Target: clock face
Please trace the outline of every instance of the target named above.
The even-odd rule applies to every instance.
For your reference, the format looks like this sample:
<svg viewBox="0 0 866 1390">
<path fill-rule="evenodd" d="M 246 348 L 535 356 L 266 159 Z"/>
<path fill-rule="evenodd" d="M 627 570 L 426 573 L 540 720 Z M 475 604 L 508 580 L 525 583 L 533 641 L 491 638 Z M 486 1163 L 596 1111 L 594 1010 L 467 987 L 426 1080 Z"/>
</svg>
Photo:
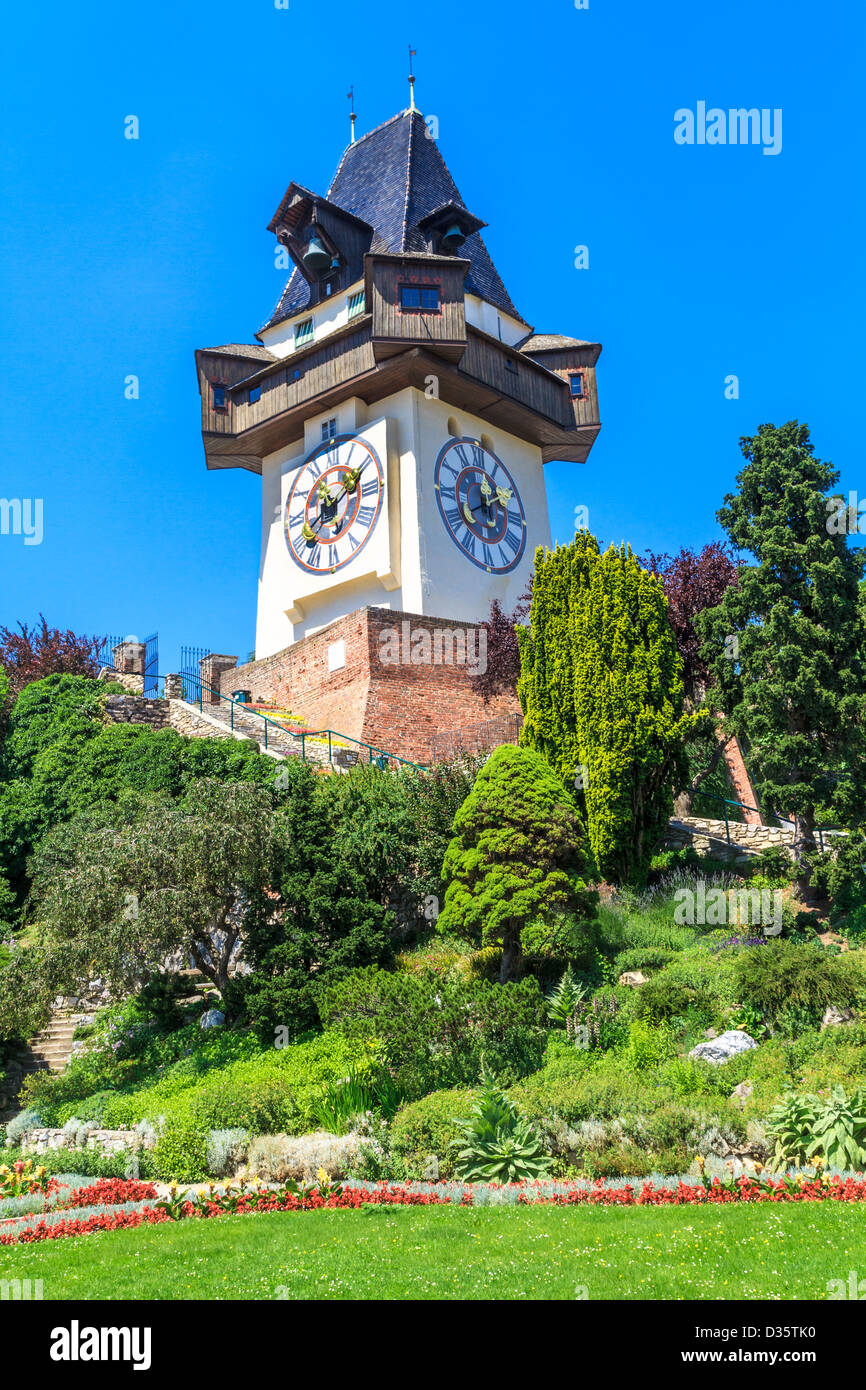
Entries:
<svg viewBox="0 0 866 1390">
<path fill-rule="evenodd" d="M 439 453 L 435 468 L 434 482 L 439 510 L 449 535 L 462 553 L 477 566 L 488 573 L 501 574 L 513 570 L 523 557 L 526 543 L 526 521 L 522 502 L 513 479 L 499 459 L 472 438 L 450 440 Z"/>
<path fill-rule="evenodd" d="M 381 511 L 384 487 L 382 466 L 376 453 L 366 442 L 356 436 L 343 435 L 324 442 L 307 457 L 292 482 L 285 509 L 284 526 L 288 547 L 294 561 L 307 572 L 327 574 L 335 572 L 351 562 L 364 546 L 372 533 Z"/>
</svg>

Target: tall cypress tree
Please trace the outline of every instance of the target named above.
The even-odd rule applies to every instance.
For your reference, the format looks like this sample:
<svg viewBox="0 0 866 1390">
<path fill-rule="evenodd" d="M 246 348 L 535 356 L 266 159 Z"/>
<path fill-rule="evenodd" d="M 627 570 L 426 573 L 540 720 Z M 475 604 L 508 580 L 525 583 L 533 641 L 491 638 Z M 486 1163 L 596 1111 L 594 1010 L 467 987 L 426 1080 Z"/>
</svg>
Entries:
<svg viewBox="0 0 866 1390">
<path fill-rule="evenodd" d="M 717 517 L 735 546 L 752 554 L 756 563 L 742 569 L 738 585 L 726 592 L 718 606 L 701 614 L 697 625 L 704 642 L 702 653 L 717 681 L 731 731 L 746 738 L 762 777 L 762 793 L 766 806 L 795 818 L 794 851 L 801 864 L 801 887 L 808 889 L 808 855 L 814 851 L 817 808 L 852 825 L 864 823 L 866 688 L 864 657 L 864 616 L 858 588 L 864 556 L 852 549 L 839 522 L 840 506 L 829 493 L 839 476 L 830 464 L 815 457 L 807 426 L 791 421 L 782 426 L 760 425 L 757 435 L 739 440 L 746 465 L 737 477 L 738 493 L 728 495 Z"/>
<path fill-rule="evenodd" d="M 518 688 L 525 719 L 521 742 L 544 754 L 569 785 L 577 776 L 582 784 L 590 849 L 601 874 L 617 881 L 641 881 L 673 808 L 673 790 L 685 780 L 684 739 L 696 717 L 683 714 L 682 665 L 668 620 L 661 579 L 643 569 L 627 545 L 600 554 L 596 538 L 582 531 L 569 546 L 537 553 L 529 631 L 521 633 L 521 678 Z"/>
</svg>

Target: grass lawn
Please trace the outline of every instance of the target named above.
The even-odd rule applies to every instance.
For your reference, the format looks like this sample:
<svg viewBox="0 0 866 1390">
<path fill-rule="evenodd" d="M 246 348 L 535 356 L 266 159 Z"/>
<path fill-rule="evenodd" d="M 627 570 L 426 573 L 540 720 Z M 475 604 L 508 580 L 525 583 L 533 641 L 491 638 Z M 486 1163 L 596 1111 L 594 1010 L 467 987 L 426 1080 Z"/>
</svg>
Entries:
<svg viewBox="0 0 866 1390">
<path fill-rule="evenodd" d="M 0 1248 L 0 1278 L 42 1278 L 45 1300 L 80 1299 L 591 1299 L 825 1299 L 828 1279 L 847 1279 L 850 1269 L 866 1272 L 866 1209 L 862 1205 L 824 1204 L 714 1208 L 454 1208 L 443 1207 L 375 1208 L 230 1217 L 105 1233 L 29 1246 Z"/>
</svg>

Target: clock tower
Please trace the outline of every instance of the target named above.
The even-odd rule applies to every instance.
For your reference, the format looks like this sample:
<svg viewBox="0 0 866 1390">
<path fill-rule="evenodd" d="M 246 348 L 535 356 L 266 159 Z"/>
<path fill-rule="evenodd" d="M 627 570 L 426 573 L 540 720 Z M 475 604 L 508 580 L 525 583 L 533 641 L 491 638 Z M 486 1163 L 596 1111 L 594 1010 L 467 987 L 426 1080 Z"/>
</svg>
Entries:
<svg viewBox="0 0 866 1390">
<path fill-rule="evenodd" d="M 248 469 L 262 476 L 262 528 L 255 661 L 222 679 L 284 703 L 314 724 L 377 733 L 376 744 L 418 758 L 438 716 L 420 716 L 424 735 L 418 739 L 369 722 L 373 670 L 366 670 L 351 703 L 329 700 L 328 686 L 342 670 L 332 651 L 365 613 L 429 628 L 451 623 L 463 630 L 483 623 L 495 598 L 509 611 L 526 588 L 536 547 L 551 543 L 542 466 L 551 459 L 584 463 L 600 427 L 595 376 L 600 344 L 553 334 L 537 334 L 516 308 L 484 245 L 481 219 L 466 206 L 422 115 L 413 107 L 348 145 L 326 196 L 292 182 L 268 225 L 294 265 L 277 305 L 252 344 L 230 344 L 196 353 L 207 467 Z M 465 700 L 451 699 L 442 724 L 490 714 L 461 673 L 451 669 L 448 680 L 463 680 Z M 424 661 L 410 662 L 412 682 L 425 682 Z M 310 672 L 321 661 L 319 686 Z"/>
</svg>

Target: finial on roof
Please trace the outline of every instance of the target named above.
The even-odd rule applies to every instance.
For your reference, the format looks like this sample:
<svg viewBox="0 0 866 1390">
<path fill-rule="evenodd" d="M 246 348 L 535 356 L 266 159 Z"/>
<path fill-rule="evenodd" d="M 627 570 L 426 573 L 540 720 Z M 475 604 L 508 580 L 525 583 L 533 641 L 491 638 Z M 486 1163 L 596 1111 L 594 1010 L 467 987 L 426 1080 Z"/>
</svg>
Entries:
<svg viewBox="0 0 866 1390">
<path fill-rule="evenodd" d="M 415 102 L 414 89 L 415 79 L 412 68 L 412 58 L 417 55 L 417 50 L 412 49 L 411 44 L 409 46 L 409 74 L 410 98 L 410 110 L 415 112 L 417 109 Z"/>
<path fill-rule="evenodd" d="M 350 128 L 351 130 L 350 143 L 355 143 L 355 130 L 356 114 L 354 110 L 354 88 L 352 85 L 347 96 L 350 106 Z"/>
</svg>

